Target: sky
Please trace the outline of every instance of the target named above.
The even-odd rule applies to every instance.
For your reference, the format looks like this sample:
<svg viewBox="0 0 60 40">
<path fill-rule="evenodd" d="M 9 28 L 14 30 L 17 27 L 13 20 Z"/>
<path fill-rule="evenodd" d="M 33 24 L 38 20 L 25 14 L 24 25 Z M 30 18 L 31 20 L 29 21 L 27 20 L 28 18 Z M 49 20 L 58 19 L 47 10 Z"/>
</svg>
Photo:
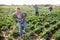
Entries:
<svg viewBox="0 0 60 40">
<path fill-rule="evenodd" d="M 9 5 L 13 4 L 16 5 L 21 5 L 25 4 L 27 5 L 31 5 L 34 4 L 32 5 L 39 4 L 46 4 L 57 5 L 59 4 L 60 6 L 60 0 L 0 0 L 0 4 L 4 4 Z"/>
</svg>

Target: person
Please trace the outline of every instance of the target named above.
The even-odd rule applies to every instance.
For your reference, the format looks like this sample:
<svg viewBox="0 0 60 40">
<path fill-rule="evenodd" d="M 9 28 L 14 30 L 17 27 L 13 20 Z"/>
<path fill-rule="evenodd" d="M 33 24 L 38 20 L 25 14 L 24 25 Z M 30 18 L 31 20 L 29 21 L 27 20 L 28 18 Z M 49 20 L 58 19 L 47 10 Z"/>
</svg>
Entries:
<svg viewBox="0 0 60 40">
<path fill-rule="evenodd" d="M 38 6 L 36 5 L 32 7 L 36 8 L 35 9 L 35 13 L 37 17 L 39 14 L 38 10 Z"/>
<path fill-rule="evenodd" d="M 49 13 L 52 14 L 52 6 L 50 6 L 49 9 Z"/>
<path fill-rule="evenodd" d="M 25 19 L 27 15 L 26 13 L 24 14 L 19 7 L 16 7 L 16 12 L 14 13 L 18 20 L 19 32 L 21 38 L 23 36 L 22 25 L 23 24 L 24 24 L 24 28 L 25 32 L 26 32 L 28 28 L 26 27 L 28 26 L 26 20 Z M 24 17 L 24 15 L 25 15 L 25 16 Z"/>
</svg>

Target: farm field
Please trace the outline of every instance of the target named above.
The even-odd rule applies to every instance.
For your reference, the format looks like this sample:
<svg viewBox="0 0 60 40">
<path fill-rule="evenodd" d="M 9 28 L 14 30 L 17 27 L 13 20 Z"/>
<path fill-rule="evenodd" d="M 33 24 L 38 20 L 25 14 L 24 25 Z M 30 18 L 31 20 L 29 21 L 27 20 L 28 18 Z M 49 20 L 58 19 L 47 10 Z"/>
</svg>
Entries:
<svg viewBox="0 0 60 40">
<path fill-rule="evenodd" d="M 35 16 L 34 9 L 32 6 L 19 6 L 23 12 L 27 12 L 28 14 L 27 18 L 26 16 L 26 22 L 27 20 L 29 32 L 25 32 L 27 33 L 23 34 L 23 38 L 21 39 L 19 35 L 19 28 L 17 23 L 17 19 L 13 17 L 15 16 L 11 15 L 15 12 L 15 7 L 17 6 L 0 6 L 0 40 L 40 40 L 44 39 L 47 40 L 53 40 L 51 39 L 56 40 L 60 40 L 60 7 L 53 7 L 53 9 L 52 14 L 49 14 L 48 9 L 48 7 L 40 7 L 39 5 L 39 16 Z M 21 26 L 24 27 L 24 25 Z M 24 31 L 24 30 L 23 29 L 23 31 Z"/>
</svg>

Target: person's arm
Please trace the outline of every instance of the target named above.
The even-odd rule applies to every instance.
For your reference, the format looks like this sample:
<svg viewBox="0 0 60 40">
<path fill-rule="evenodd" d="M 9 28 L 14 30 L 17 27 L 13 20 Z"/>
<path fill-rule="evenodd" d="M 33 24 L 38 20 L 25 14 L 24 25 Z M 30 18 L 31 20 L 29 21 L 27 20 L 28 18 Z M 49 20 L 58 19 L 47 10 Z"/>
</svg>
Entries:
<svg viewBox="0 0 60 40">
<path fill-rule="evenodd" d="M 28 15 L 27 16 L 28 13 L 27 12 L 23 12 L 22 17 L 22 18 L 26 18 Z"/>
<path fill-rule="evenodd" d="M 16 13 L 12 13 L 13 18 L 17 18 Z"/>
</svg>

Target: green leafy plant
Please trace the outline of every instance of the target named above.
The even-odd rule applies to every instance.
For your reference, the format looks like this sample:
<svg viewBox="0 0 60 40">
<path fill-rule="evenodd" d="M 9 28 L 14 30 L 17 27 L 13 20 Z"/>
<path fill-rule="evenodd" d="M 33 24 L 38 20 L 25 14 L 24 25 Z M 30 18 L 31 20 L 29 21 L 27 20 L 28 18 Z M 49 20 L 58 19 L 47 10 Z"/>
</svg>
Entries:
<svg viewBox="0 0 60 40">
<path fill-rule="evenodd" d="M 58 30 L 53 36 L 55 40 L 60 40 L 60 30 Z"/>
<path fill-rule="evenodd" d="M 8 37 L 8 40 L 13 40 L 12 37 Z"/>
<path fill-rule="evenodd" d="M 0 35 L 0 39 L 3 40 L 4 40 L 4 36 L 1 34 Z"/>
<path fill-rule="evenodd" d="M 8 26 L 4 26 L 0 29 L 3 31 L 7 31 L 8 30 Z"/>
<path fill-rule="evenodd" d="M 14 38 L 20 36 L 19 33 L 19 31 L 17 30 L 13 30 L 11 34 Z"/>
<path fill-rule="evenodd" d="M 44 25 L 46 29 L 47 28 L 50 27 L 50 24 L 47 22 L 46 21 Z"/>
</svg>

